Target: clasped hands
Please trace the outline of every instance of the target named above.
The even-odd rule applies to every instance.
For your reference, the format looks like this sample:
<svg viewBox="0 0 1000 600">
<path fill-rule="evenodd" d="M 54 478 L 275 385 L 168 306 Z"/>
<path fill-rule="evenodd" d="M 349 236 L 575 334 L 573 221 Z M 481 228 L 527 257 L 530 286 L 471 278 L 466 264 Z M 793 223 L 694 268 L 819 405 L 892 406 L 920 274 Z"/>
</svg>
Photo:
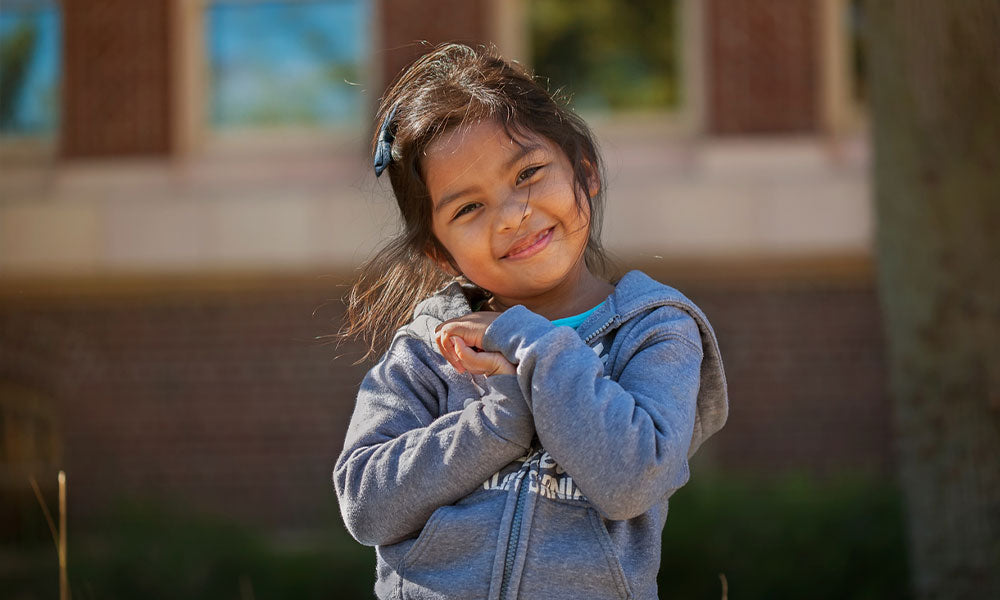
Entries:
<svg viewBox="0 0 1000 600">
<path fill-rule="evenodd" d="M 482 341 L 487 328 L 502 313 L 487 311 L 470 313 L 444 322 L 435 329 L 435 339 L 442 354 L 449 363 L 460 373 L 482 374 L 487 376 L 499 374 L 516 374 L 516 365 L 508 361 L 501 353 L 482 350 Z"/>
</svg>

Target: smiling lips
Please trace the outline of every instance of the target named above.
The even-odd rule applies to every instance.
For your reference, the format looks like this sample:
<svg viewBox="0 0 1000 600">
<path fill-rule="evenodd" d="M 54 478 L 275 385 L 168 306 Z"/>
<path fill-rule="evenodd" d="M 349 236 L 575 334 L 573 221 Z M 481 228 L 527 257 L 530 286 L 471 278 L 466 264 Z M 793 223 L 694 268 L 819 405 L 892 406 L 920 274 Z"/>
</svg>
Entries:
<svg viewBox="0 0 1000 600">
<path fill-rule="evenodd" d="M 546 247 L 552 238 L 553 226 L 542 231 L 532 236 L 525 238 L 517 243 L 501 258 L 504 259 L 520 259 L 532 256 Z"/>
</svg>

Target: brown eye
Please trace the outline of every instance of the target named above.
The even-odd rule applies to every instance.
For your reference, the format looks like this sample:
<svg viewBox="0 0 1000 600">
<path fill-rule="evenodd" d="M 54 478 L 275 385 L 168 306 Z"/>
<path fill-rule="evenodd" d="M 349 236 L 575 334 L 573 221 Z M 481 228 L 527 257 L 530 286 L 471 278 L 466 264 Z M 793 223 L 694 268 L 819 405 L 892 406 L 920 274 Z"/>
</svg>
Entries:
<svg viewBox="0 0 1000 600">
<path fill-rule="evenodd" d="M 453 218 L 453 220 L 473 211 L 474 209 L 479 207 L 481 203 L 470 203 L 461 207 L 458 211 Z"/>
<path fill-rule="evenodd" d="M 530 178 L 540 170 L 542 169 L 544 165 L 539 165 L 526 168 L 518 174 L 516 182 L 519 184 Z"/>
</svg>

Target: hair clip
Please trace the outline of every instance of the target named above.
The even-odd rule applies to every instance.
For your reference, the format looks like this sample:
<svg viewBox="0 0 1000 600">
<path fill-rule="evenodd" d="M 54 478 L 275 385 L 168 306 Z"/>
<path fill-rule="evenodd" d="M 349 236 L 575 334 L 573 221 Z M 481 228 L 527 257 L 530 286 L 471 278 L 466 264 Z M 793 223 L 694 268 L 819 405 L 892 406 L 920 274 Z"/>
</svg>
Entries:
<svg viewBox="0 0 1000 600">
<path fill-rule="evenodd" d="M 398 102 L 391 110 L 380 127 L 374 155 L 374 169 L 376 177 L 379 177 L 392 161 L 391 149 L 394 138 L 394 134 L 391 130 L 391 125 L 399 105 Z"/>
</svg>

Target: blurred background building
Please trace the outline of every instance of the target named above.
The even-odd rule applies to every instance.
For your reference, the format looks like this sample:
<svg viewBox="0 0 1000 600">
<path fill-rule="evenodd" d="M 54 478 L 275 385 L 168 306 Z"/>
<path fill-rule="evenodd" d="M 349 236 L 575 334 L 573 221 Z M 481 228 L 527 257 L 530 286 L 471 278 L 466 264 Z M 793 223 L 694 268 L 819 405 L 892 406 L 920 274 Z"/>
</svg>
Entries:
<svg viewBox="0 0 1000 600">
<path fill-rule="evenodd" d="M 161 498 L 280 529 L 307 529 L 336 510 L 330 476 L 363 372 L 356 348 L 321 343 L 337 329 L 352 271 L 395 226 L 389 184 L 373 178 L 369 153 L 370 122 L 381 91 L 408 62 L 439 41 L 489 43 L 543 75 L 595 127 L 608 163 L 605 241 L 623 268 L 640 268 L 685 292 L 707 312 L 718 334 L 730 384 L 731 420 L 702 450 L 695 467 L 753 474 L 862 472 L 883 476 L 893 468 L 883 349 L 872 265 L 872 224 L 860 8 L 857 1 L 692 0 L 619 2 L 608 0 L 62 0 L 3 0 L 0 13 L 0 462 L 8 534 L 35 506 L 27 475 L 53 481 L 56 468 L 69 473 L 73 522 L 84 523 L 124 496 Z"/>
</svg>

